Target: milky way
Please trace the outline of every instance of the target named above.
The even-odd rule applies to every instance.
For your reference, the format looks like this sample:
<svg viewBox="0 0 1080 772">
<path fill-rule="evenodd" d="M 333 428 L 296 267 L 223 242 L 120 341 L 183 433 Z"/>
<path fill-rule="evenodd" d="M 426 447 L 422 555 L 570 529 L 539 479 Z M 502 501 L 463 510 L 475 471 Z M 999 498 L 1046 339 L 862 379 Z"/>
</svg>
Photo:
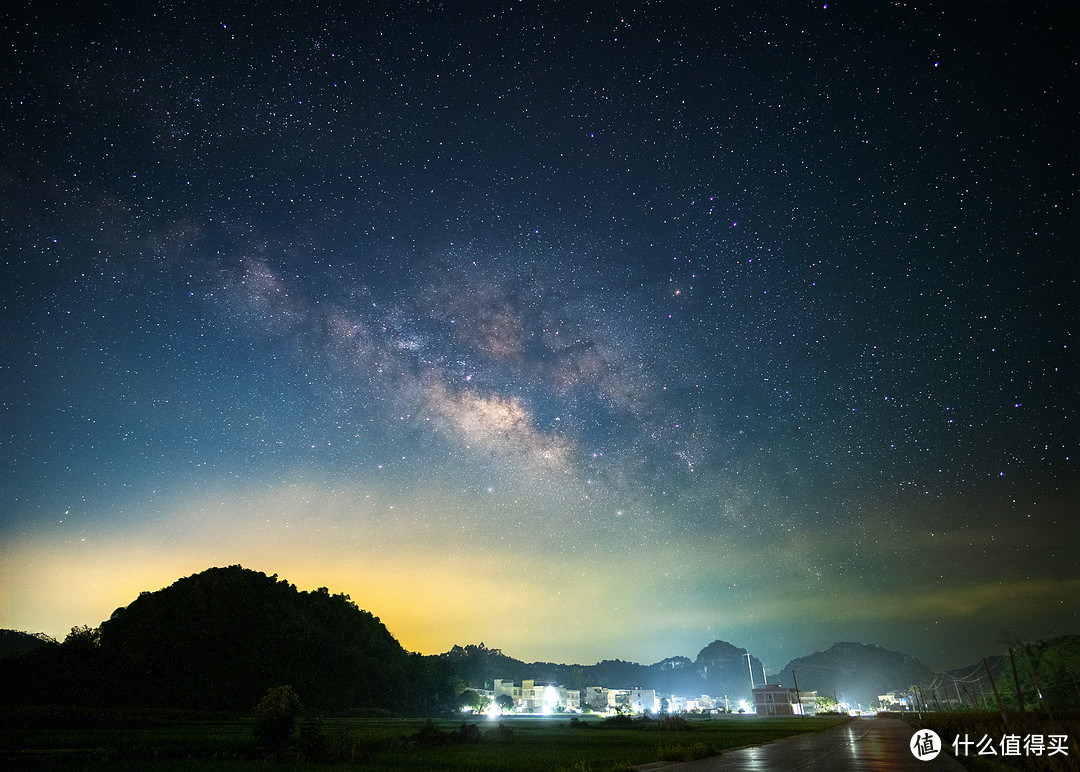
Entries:
<svg viewBox="0 0 1080 772">
<path fill-rule="evenodd" d="M 61 636 L 73 625 L 96 624 L 137 595 L 212 565 L 238 564 L 349 594 L 412 650 L 434 653 L 481 640 L 518 658 L 586 662 L 615 657 L 646 662 L 695 652 L 717 638 L 748 648 L 773 668 L 841 639 L 897 648 L 942 668 L 998 651 L 1001 639 L 1077 631 L 1075 313 L 1075 68 L 1067 35 L 1076 11 L 1055 2 L 1022 11 L 802 6 L 780 9 L 654 3 L 640 9 L 523 3 L 463 8 L 269 4 L 256 15 L 200 3 L 58 13 L 30 6 L 3 24 L 2 292 L 0 486 L 0 625 Z"/>
</svg>

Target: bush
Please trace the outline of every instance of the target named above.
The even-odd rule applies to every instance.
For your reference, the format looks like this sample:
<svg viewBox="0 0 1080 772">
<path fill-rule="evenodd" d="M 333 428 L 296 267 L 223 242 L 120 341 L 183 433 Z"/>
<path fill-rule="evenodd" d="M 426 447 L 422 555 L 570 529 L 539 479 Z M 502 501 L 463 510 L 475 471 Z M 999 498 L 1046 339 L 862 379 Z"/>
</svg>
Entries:
<svg viewBox="0 0 1080 772">
<path fill-rule="evenodd" d="M 683 717 L 679 715 L 669 715 L 660 719 L 657 724 L 658 729 L 666 731 L 688 731 L 693 728 L 688 721 Z"/>
<path fill-rule="evenodd" d="M 281 751 L 288 743 L 292 735 L 295 721 L 300 707 L 300 699 L 288 685 L 269 688 L 255 708 L 255 723 L 253 729 L 257 742 L 275 752 Z"/>
<path fill-rule="evenodd" d="M 437 727 L 431 719 L 428 719 L 426 723 L 414 734 L 401 738 L 402 744 L 428 747 L 445 745 L 449 744 L 449 733 L 445 732 Z"/>
<path fill-rule="evenodd" d="M 357 763 L 367 763 L 375 760 L 377 756 L 390 746 L 392 741 L 359 735 L 337 738 L 331 751 L 331 757 L 334 762 Z"/>
<path fill-rule="evenodd" d="M 506 725 L 499 723 L 483 732 L 484 737 L 501 738 L 508 738 L 514 735 L 513 729 Z"/>
<path fill-rule="evenodd" d="M 417 732 L 410 736 L 401 738 L 401 744 L 427 747 L 460 744 L 472 744 L 481 742 L 481 733 L 478 726 L 474 724 L 462 724 L 456 732 L 448 732 L 440 729 L 429 719 L 425 725 Z"/>
<path fill-rule="evenodd" d="M 315 718 L 306 721 L 300 732 L 300 753 L 306 759 L 314 761 L 325 761 L 330 759 L 330 751 L 327 738 L 322 729 L 321 719 Z"/>
</svg>

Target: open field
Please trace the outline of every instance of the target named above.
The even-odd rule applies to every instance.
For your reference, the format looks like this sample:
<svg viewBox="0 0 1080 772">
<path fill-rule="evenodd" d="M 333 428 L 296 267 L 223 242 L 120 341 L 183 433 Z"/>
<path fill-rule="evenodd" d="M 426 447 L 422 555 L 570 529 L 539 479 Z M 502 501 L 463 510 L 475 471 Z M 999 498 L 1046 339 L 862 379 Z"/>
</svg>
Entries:
<svg viewBox="0 0 1080 772">
<path fill-rule="evenodd" d="M 483 717 L 475 722 L 479 733 L 458 734 L 462 721 L 410 719 L 323 719 L 317 730 L 310 722 L 300 721 L 293 744 L 270 762 L 273 769 L 329 769 L 482 771 L 517 770 L 595 772 L 625 769 L 666 758 L 679 761 L 833 726 L 847 719 L 839 716 L 788 719 L 741 716 L 690 720 L 688 729 L 673 731 L 661 729 L 658 721 L 640 720 L 619 727 L 588 716 L 573 723 L 565 717 L 505 717 L 494 722 Z M 70 768 L 172 769 L 188 768 L 233 770 L 268 764 L 266 754 L 254 746 L 250 721 L 242 719 L 220 720 L 188 719 L 158 722 L 118 722 L 114 727 L 101 722 L 81 727 L 15 725 L 8 719 L 0 736 L 0 763 Z M 404 739 L 419 734 L 412 742 Z"/>
</svg>

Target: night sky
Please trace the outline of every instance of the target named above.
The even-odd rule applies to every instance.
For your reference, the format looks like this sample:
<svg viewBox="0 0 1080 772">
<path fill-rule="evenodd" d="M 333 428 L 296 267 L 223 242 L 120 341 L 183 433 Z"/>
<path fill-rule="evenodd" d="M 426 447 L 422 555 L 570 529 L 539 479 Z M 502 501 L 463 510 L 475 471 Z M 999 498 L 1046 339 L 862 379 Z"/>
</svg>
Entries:
<svg viewBox="0 0 1080 772">
<path fill-rule="evenodd" d="M 344 592 L 381 619 L 408 650 L 431 654 L 479 641 L 519 659 L 589 664 L 608 657 L 650 663 L 724 639 L 761 657 L 770 671 L 840 640 L 879 644 L 945 669 L 1003 650 L 1006 640 L 1080 632 L 1076 218 L 1078 74 L 1075 3 L 521 2 L 492 3 L 20 3 L 0 20 L 0 627 L 64 636 L 73 625 L 96 625 L 139 594 L 215 565 L 241 564 L 307 588 Z"/>
</svg>

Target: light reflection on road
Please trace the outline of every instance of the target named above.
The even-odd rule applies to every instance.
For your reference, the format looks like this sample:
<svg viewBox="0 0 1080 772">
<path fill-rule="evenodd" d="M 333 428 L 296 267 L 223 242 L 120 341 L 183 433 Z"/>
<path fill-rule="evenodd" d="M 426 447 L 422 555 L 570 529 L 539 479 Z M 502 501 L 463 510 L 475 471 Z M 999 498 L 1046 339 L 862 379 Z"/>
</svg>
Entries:
<svg viewBox="0 0 1080 772">
<path fill-rule="evenodd" d="M 765 745 L 726 752 L 718 757 L 685 763 L 645 765 L 637 769 L 670 772 L 790 772 L 812 770 L 824 770 L 840 772 L 948 772 L 963 772 L 965 768 L 945 752 L 932 761 L 919 761 L 910 751 L 909 745 L 914 729 L 899 719 L 879 717 L 875 718 L 854 719 L 840 727 L 787 738 Z"/>
</svg>

